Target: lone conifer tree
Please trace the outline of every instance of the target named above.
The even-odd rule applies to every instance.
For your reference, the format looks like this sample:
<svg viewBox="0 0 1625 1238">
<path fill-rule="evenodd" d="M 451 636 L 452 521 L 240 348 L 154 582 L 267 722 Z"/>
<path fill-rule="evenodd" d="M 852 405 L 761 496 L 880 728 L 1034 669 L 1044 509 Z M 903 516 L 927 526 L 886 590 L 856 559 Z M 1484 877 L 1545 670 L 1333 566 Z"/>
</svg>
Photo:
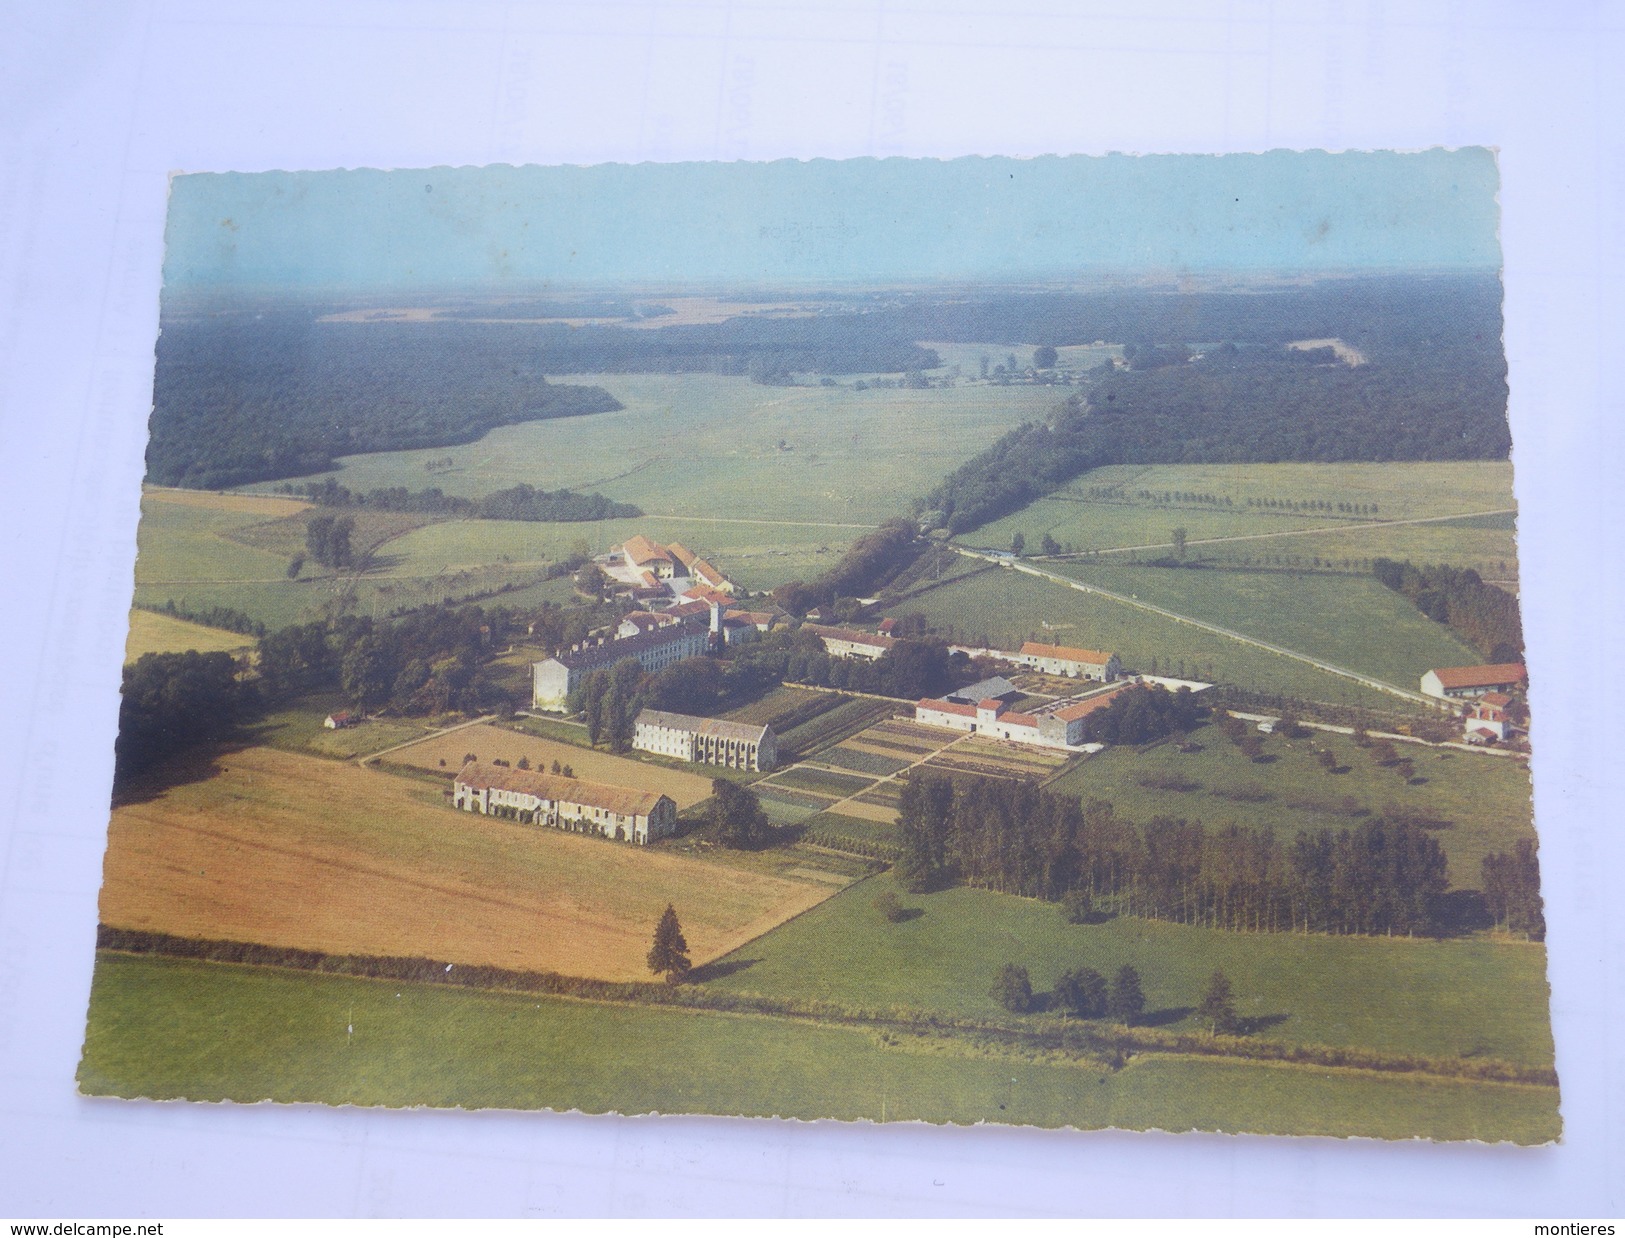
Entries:
<svg viewBox="0 0 1625 1238">
<path fill-rule="evenodd" d="M 1233 1001 L 1231 984 L 1223 972 L 1217 969 L 1211 976 L 1198 1009 L 1198 1017 L 1209 1025 L 1211 1032 L 1229 1034 L 1237 1030 L 1239 1023 Z"/>
<path fill-rule="evenodd" d="M 1124 964 L 1119 970 L 1111 983 L 1108 1004 L 1108 1012 L 1112 1018 L 1126 1025 L 1132 1025 L 1144 1011 L 1144 1001 L 1139 973 L 1133 966 Z"/>
<path fill-rule="evenodd" d="M 652 973 L 664 975 L 668 983 L 677 983 L 693 968 L 687 953 L 687 944 L 682 932 L 674 907 L 668 904 L 657 925 L 652 946 L 646 960 Z"/>
</svg>

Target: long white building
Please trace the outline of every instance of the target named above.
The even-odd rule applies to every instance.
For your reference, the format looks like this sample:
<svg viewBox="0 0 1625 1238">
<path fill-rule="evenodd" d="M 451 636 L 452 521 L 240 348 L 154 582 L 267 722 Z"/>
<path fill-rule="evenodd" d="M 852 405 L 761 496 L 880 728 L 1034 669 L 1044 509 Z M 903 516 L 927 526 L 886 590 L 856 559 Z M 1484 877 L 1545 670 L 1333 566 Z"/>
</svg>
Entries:
<svg viewBox="0 0 1625 1238">
<path fill-rule="evenodd" d="M 1121 674 L 1121 662 L 1115 653 L 1046 644 L 1027 641 L 1017 653 L 996 655 L 1049 674 L 1111 682 Z"/>
<path fill-rule="evenodd" d="M 776 737 L 770 726 L 755 726 L 734 722 L 646 709 L 635 718 L 633 748 L 686 761 L 737 769 L 765 771 L 773 769 L 777 762 Z"/>
<path fill-rule="evenodd" d="M 1113 690 L 1037 713 L 1014 711 L 998 698 L 985 698 L 973 704 L 949 699 L 920 700 L 916 705 L 915 721 L 923 725 L 941 727 L 1008 741 L 1050 748 L 1072 749 L 1083 744 L 1084 721 L 1090 713 L 1106 706 L 1119 689 Z"/>
<path fill-rule="evenodd" d="M 807 623 L 802 626 L 802 631 L 810 631 L 819 637 L 827 654 L 832 657 L 852 658 L 871 661 L 878 660 L 896 644 L 895 639 L 887 635 L 870 633 L 850 629 Z"/>
<path fill-rule="evenodd" d="M 677 821 L 676 803 L 665 794 L 613 786 L 533 771 L 470 762 L 454 777 L 453 806 L 465 811 L 506 817 L 523 822 L 641 844 L 675 833 Z"/>
<path fill-rule="evenodd" d="M 710 634 L 704 626 L 691 623 L 680 623 L 621 639 L 580 646 L 533 665 L 533 705 L 540 709 L 563 710 L 571 692 L 593 671 L 608 668 L 627 658 L 634 658 L 645 671 L 654 672 L 685 658 L 701 655 L 708 650 Z"/>
</svg>

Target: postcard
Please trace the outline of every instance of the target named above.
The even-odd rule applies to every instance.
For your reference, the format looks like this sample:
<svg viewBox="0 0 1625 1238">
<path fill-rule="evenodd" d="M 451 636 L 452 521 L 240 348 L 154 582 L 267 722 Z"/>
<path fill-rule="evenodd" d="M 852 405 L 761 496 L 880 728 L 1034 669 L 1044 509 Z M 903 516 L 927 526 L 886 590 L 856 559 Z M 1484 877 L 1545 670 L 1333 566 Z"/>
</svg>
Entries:
<svg viewBox="0 0 1625 1238">
<path fill-rule="evenodd" d="M 172 181 L 150 431 L 92 995 L 79 1086 L 94 1096 L 1538 1142 L 1560 1136 L 1534 823 L 1493 153 L 1447 150 L 185 174 Z"/>
</svg>

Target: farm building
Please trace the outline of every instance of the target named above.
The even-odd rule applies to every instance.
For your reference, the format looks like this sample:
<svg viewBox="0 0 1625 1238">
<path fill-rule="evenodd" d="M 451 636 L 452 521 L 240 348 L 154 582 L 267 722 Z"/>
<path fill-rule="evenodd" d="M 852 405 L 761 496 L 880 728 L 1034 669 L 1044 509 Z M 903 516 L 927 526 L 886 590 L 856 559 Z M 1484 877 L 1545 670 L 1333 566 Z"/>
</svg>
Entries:
<svg viewBox="0 0 1625 1238">
<path fill-rule="evenodd" d="M 453 786 L 453 806 L 464 811 L 508 817 L 517 821 L 641 844 L 670 835 L 676 830 L 677 812 L 675 802 L 665 794 L 599 784 L 561 776 L 470 762 L 456 775 Z"/>
<path fill-rule="evenodd" d="M 1027 641 L 1017 653 L 1002 655 L 1019 664 L 1029 666 L 1048 674 L 1110 682 L 1121 674 L 1121 664 L 1117 654 Z"/>
<path fill-rule="evenodd" d="M 710 636 L 706 628 L 697 624 L 681 623 L 648 631 L 631 637 L 576 647 L 533 665 L 533 703 L 537 708 L 563 709 L 569 695 L 592 671 L 608 668 L 626 658 L 634 658 L 645 671 L 656 671 L 682 659 L 703 654 L 708 649 Z"/>
<path fill-rule="evenodd" d="M 616 630 L 616 639 L 624 639 L 672 626 L 680 622 L 680 617 L 664 612 L 637 610 L 625 614 Z"/>
<path fill-rule="evenodd" d="M 697 587 L 710 588 L 731 596 L 735 588 L 714 566 L 678 543 L 662 545 L 639 534 L 627 539 L 620 547 L 614 547 L 602 562 L 612 576 L 625 582 L 646 587 L 661 582 L 670 582 L 676 592 L 692 583 Z"/>
<path fill-rule="evenodd" d="M 635 719 L 633 745 L 635 749 L 672 757 L 685 761 L 737 769 L 767 771 L 776 765 L 776 737 L 770 726 L 755 726 L 734 722 L 645 709 Z"/>
<path fill-rule="evenodd" d="M 349 711 L 338 711 L 327 716 L 324 722 L 324 727 L 328 729 L 344 729 L 357 725 L 361 720 L 360 716 Z"/>
<path fill-rule="evenodd" d="M 1420 689 L 1423 694 L 1441 699 L 1476 697 L 1493 692 L 1504 692 L 1523 687 L 1528 679 L 1524 664 L 1506 663 L 1430 670 L 1421 677 Z"/>
<path fill-rule="evenodd" d="M 996 697 L 987 697 L 973 704 L 949 698 L 922 700 L 916 704 L 915 721 L 922 725 L 942 727 L 1009 741 L 1051 748 L 1074 749 L 1083 743 L 1084 720 L 1091 713 L 1107 704 L 1116 690 L 1035 713 L 1014 711 Z"/>
<path fill-rule="evenodd" d="M 820 638 L 826 651 L 830 656 L 874 661 L 879 659 L 896 643 L 894 638 L 884 635 L 863 632 L 855 630 L 809 623 L 803 625 L 802 630 L 812 632 Z"/>
<path fill-rule="evenodd" d="M 1489 693 L 1477 699 L 1468 712 L 1464 720 L 1465 739 L 1470 743 L 1486 743 L 1506 740 L 1511 730 L 1511 719 L 1507 708 L 1511 703 L 1511 698 L 1501 693 Z"/>
</svg>

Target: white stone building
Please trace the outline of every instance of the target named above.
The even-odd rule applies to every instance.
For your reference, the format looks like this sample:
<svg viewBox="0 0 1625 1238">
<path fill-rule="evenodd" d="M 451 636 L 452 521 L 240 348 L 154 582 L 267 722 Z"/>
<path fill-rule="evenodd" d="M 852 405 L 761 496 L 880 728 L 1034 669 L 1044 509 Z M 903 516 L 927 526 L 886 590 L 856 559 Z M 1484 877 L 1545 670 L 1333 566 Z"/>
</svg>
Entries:
<svg viewBox="0 0 1625 1238">
<path fill-rule="evenodd" d="M 811 623 L 803 624 L 802 630 L 810 631 L 820 638 L 826 652 L 833 657 L 852 658 L 872 661 L 877 660 L 896 644 L 894 637 Z"/>
<path fill-rule="evenodd" d="M 1048 674 L 1110 682 L 1121 674 L 1121 664 L 1117 654 L 1027 641 L 1016 654 L 997 655 Z"/>
<path fill-rule="evenodd" d="M 1511 663 L 1435 669 L 1429 671 L 1421 677 L 1420 689 L 1423 694 L 1441 699 L 1475 697 L 1494 692 L 1506 692 L 1525 686 L 1528 672 L 1523 664 Z"/>
<path fill-rule="evenodd" d="M 765 771 L 773 769 L 777 762 L 776 737 L 770 726 L 755 726 L 734 722 L 645 709 L 635 719 L 633 745 L 636 749 L 695 763 L 716 765 L 736 769 Z"/>
<path fill-rule="evenodd" d="M 570 693 L 593 671 L 608 668 L 627 658 L 634 658 L 646 672 L 657 671 L 678 661 L 706 653 L 711 635 L 703 625 L 680 623 L 641 633 L 635 636 L 576 647 L 544 661 L 533 664 L 533 705 L 539 709 L 564 710 Z"/>
<path fill-rule="evenodd" d="M 1000 699 L 989 697 L 972 704 L 943 698 L 918 701 L 914 720 L 923 725 L 941 727 L 1008 741 L 1050 748 L 1073 749 L 1083 745 L 1084 721 L 1090 713 L 1107 705 L 1118 688 L 1085 699 L 1048 707 L 1040 712 L 1031 713 L 1012 710 Z"/>
<path fill-rule="evenodd" d="M 579 833 L 589 833 L 642 845 L 676 831 L 677 807 L 669 795 L 613 786 L 508 767 L 470 762 L 454 777 L 453 803 L 456 808 Z"/>
</svg>

